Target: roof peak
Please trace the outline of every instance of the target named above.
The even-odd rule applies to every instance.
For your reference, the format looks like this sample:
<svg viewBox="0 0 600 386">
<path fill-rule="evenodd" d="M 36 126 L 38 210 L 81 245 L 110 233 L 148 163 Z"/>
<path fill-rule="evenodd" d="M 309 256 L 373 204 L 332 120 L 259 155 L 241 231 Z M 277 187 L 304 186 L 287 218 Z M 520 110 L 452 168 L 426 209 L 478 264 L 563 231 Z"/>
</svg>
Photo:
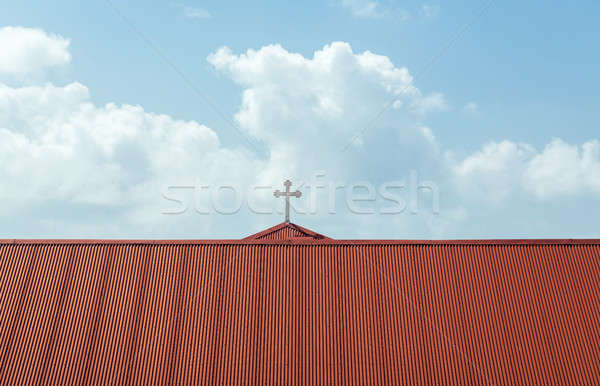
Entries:
<svg viewBox="0 0 600 386">
<path fill-rule="evenodd" d="M 295 240 L 301 239 L 304 240 L 306 239 L 321 240 L 331 240 L 330 238 L 293 223 L 287 221 L 246 237 L 242 240 Z"/>
</svg>

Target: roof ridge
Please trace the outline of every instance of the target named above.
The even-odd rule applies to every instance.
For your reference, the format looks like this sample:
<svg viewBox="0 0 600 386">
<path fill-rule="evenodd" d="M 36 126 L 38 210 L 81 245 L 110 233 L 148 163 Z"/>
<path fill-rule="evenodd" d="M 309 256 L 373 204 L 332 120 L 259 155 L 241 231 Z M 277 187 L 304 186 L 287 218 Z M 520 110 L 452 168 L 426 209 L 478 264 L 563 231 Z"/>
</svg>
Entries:
<svg viewBox="0 0 600 386">
<path fill-rule="evenodd" d="M 325 236 L 321 239 L 304 237 L 299 237 L 287 239 L 252 239 L 254 235 L 241 239 L 182 239 L 178 240 L 158 239 L 151 240 L 147 239 L 0 239 L 0 245 L 23 244 L 127 244 L 133 245 L 138 244 L 176 245 L 185 244 L 216 244 L 223 245 L 227 244 L 236 245 L 338 245 L 376 246 L 381 245 L 397 245 L 430 246 L 448 245 L 455 246 L 492 246 L 497 245 L 512 246 L 535 245 L 600 245 L 600 239 L 487 239 L 479 240 L 475 239 L 469 240 L 398 240 L 356 239 L 332 239 Z"/>
<path fill-rule="evenodd" d="M 246 241 L 268 239 L 287 240 L 303 238 L 304 237 L 317 240 L 331 240 L 330 238 L 306 228 L 290 222 L 284 222 L 241 239 Z M 274 236 L 278 231 L 283 233 L 282 237 Z M 291 232 L 286 232 L 287 229 L 302 235 L 300 236 Z"/>
</svg>

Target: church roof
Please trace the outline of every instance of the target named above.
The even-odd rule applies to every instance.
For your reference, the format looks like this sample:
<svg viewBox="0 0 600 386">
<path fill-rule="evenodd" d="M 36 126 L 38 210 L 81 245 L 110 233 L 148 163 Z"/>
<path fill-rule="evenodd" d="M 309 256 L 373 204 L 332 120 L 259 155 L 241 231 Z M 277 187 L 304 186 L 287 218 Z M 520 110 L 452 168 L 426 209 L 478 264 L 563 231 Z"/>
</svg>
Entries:
<svg viewBox="0 0 600 386">
<path fill-rule="evenodd" d="M 440 382 L 479 383 L 599 383 L 600 375 L 600 240 L 476 240 L 450 241 L 333 240 L 296 225 L 287 222 L 240 240 L 0 240 L 0 378 L 5 383 L 21 384 L 30 379 L 54 383 L 148 383 L 160 381 L 174 383 L 354 383 L 367 384 Z"/>
<path fill-rule="evenodd" d="M 295 224 L 288 222 L 284 222 L 260 232 L 256 233 L 243 239 L 248 241 L 253 240 L 304 240 L 302 239 L 311 240 L 321 240 L 323 241 L 332 240 L 327 237 Z"/>
</svg>

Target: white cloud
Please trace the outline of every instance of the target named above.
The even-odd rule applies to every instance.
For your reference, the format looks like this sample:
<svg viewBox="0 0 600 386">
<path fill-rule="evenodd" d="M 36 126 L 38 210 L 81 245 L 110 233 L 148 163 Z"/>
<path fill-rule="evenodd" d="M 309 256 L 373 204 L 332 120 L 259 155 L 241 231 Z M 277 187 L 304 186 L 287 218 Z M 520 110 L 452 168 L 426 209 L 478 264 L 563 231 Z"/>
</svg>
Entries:
<svg viewBox="0 0 600 386">
<path fill-rule="evenodd" d="M 525 189 L 539 198 L 548 198 L 566 195 L 594 195 L 600 193 L 600 143 L 596 140 L 592 140 L 585 143 L 580 148 L 575 145 L 571 145 L 559 139 L 554 139 L 544 149 L 541 153 L 535 155 L 528 163 L 524 171 L 524 177 L 523 181 Z"/>
<path fill-rule="evenodd" d="M 188 6 L 184 6 L 182 7 L 185 17 L 192 19 L 208 19 L 212 18 L 212 14 L 208 11 L 204 9 L 193 7 Z"/>
<path fill-rule="evenodd" d="M 341 0 L 340 5 L 350 10 L 354 16 L 361 18 L 379 18 L 384 16 L 388 12 L 383 9 L 381 5 L 378 1 L 368 0 Z"/>
<path fill-rule="evenodd" d="M 285 175 L 294 176 L 293 180 L 306 180 L 317 170 L 325 170 L 329 181 L 342 181 L 349 183 L 368 178 L 375 183 L 381 178 L 404 179 L 412 168 L 423 166 L 435 159 L 439 154 L 433 130 L 414 123 L 424 117 L 414 115 L 415 106 L 424 106 L 423 113 L 431 106 L 430 100 L 440 101 L 441 97 L 427 98 L 413 83 L 413 79 L 406 68 L 395 66 L 388 57 L 368 52 L 355 53 L 347 42 L 334 42 L 316 51 L 310 58 L 291 52 L 278 45 L 271 45 L 237 55 L 227 48 L 221 48 L 208 57 L 208 61 L 220 72 L 225 74 L 242 87 L 242 104 L 235 118 L 241 128 L 265 143 L 270 150 L 269 166 L 258 176 L 260 181 L 276 181 Z M 413 231 L 430 227 L 427 217 L 403 216 L 401 220 L 412 224 L 409 228 Z M 392 220 L 357 216 L 354 223 L 388 222 Z M 342 213 L 335 217 L 319 216 L 319 223 L 333 222 L 338 228 Z M 394 109 L 386 110 L 384 115 L 377 115 L 395 98 L 402 103 Z M 354 147 L 347 151 L 342 151 L 350 141 Z M 435 178 L 426 173 L 424 179 Z M 398 228 L 387 229 L 388 234 Z M 364 135 L 354 136 L 360 130 Z M 422 213 L 432 210 L 425 207 Z"/>
<path fill-rule="evenodd" d="M 207 58 L 216 68 L 229 76 L 243 88 L 242 105 L 236 117 L 242 129 L 267 145 L 271 152 L 266 159 L 261 159 L 240 148 L 223 147 L 214 131 L 196 121 L 181 121 L 166 115 L 147 112 L 142 106 L 107 104 L 99 107 L 92 102 L 88 88 L 76 82 L 63 86 L 52 85 L 14 86 L 0 84 L 0 174 L 4 187 L 0 192 L 0 201 L 7 203 L 0 210 L 5 215 L 17 213 L 37 224 L 54 224 L 75 237 L 83 230 L 103 234 L 108 231 L 122 234 L 132 229 L 147 233 L 157 229 L 166 230 L 169 223 L 177 229 L 197 229 L 194 222 L 203 221 L 203 228 L 213 221 L 230 222 L 232 218 L 201 218 L 193 215 L 187 220 L 179 218 L 172 222 L 160 213 L 168 204 L 161 195 L 165 186 L 234 181 L 243 188 L 253 183 L 272 184 L 289 177 L 296 181 L 307 178 L 317 170 L 327 169 L 329 176 L 350 180 L 360 174 L 365 162 L 352 154 L 341 151 L 346 142 L 392 98 L 398 98 L 411 106 L 422 98 L 407 69 L 395 66 L 387 57 L 368 52 L 354 53 L 348 43 L 331 43 L 308 58 L 275 45 L 237 55 L 224 47 Z M 393 154 L 418 154 L 418 145 L 426 148 L 433 135 L 431 130 L 424 132 L 415 127 L 396 134 L 396 141 L 370 132 L 355 142 L 383 141 Z M 394 121 L 410 114 L 410 108 L 393 110 Z M 382 152 L 368 158 L 382 162 L 387 156 Z M 414 141 L 400 141 L 401 134 L 413 137 Z M 253 218 L 244 221 L 252 222 L 264 220 Z M 397 148 L 406 148 L 406 152 L 397 152 Z"/>
<path fill-rule="evenodd" d="M 5 187 L 0 194 L 1 200 L 12 203 L 10 211 L 21 205 L 41 204 L 45 202 L 60 201 L 76 204 L 89 204 L 113 207 L 134 208 L 146 200 L 145 187 L 193 180 L 198 175 L 212 182 L 223 173 L 233 173 L 236 169 L 243 173 L 251 171 L 254 160 L 243 152 L 222 148 L 214 131 L 193 121 L 179 121 L 168 116 L 149 113 L 139 106 L 109 104 L 100 108 L 90 102 L 87 88 L 76 82 L 63 87 L 49 85 L 17 88 L 0 85 L 0 176 Z M 219 165 L 219 170 L 212 167 L 215 163 Z"/>
<path fill-rule="evenodd" d="M 368 52 L 354 53 L 348 43 L 335 42 L 315 52 L 312 58 L 306 58 L 301 55 L 287 51 L 279 45 L 266 46 L 257 51 L 249 49 L 245 54 L 235 55 L 227 48 L 222 48 L 208 57 L 208 61 L 218 70 L 225 73 L 244 88 L 241 108 L 236 117 L 241 127 L 270 145 L 272 153 L 276 158 L 279 153 L 288 154 L 292 163 L 303 153 L 312 154 L 321 147 L 326 154 L 334 143 L 340 148 L 359 130 L 364 123 L 370 121 L 394 97 L 410 107 L 409 111 L 416 109 L 422 114 L 443 106 L 443 96 L 435 93 L 424 98 L 414 84 L 407 68 L 397 67 L 386 57 Z"/>
<path fill-rule="evenodd" d="M 199 229 L 214 235 L 217 228 L 232 238 L 232 224 L 245 231 L 256 222 L 270 223 L 280 220 L 251 214 L 239 217 L 194 215 L 178 218 L 161 215 L 168 203 L 161 196 L 164 186 L 235 181 L 243 189 L 254 183 L 270 185 L 292 177 L 296 187 L 318 170 L 326 170 L 329 180 L 350 182 L 362 179 L 403 179 L 411 169 L 418 169 L 421 178 L 437 182 L 443 194 L 442 214 L 439 218 L 426 211 L 422 215 L 388 218 L 352 216 L 346 212 L 333 217 L 325 215 L 318 218 L 319 225 L 355 236 L 363 224 L 371 237 L 382 234 L 397 237 L 433 234 L 440 238 L 447 232 L 461 232 L 452 224 L 461 224 L 482 209 L 468 199 L 458 203 L 451 197 L 457 192 L 463 197 L 480 197 L 500 201 L 521 194 L 544 199 L 600 192 L 600 144 L 594 140 L 577 147 L 556 139 L 540 152 L 529 145 L 505 141 L 489 144 L 460 161 L 442 157 L 446 151 L 430 127 L 421 123 L 426 113 L 448 108 L 441 93 L 419 91 L 407 69 L 394 65 L 388 57 L 368 52 L 355 53 L 348 43 L 334 42 L 306 57 L 275 44 L 238 54 L 225 47 L 208 56 L 208 62 L 242 88 L 241 106 L 235 117 L 242 130 L 267 146 L 269 153 L 262 159 L 239 147 L 224 147 L 213 130 L 195 121 L 182 121 L 166 115 L 148 112 L 142 106 L 107 104 L 101 107 L 92 102 L 88 88 L 76 82 L 65 85 L 8 86 L 0 83 L 0 177 L 3 182 L 0 198 L 6 204 L 0 208 L 3 219 L 18 218 L 32 227 L 46 227 L 52 224 L 73 237 L 89 231 L 96 237 L 111 232 L 121 237 L 128 230 L 166 235 L 189 230 L 191 237 L 200 237 Z M 377 115 L 395 97 L 398 101 L 394 108 Z M 0 229 L 14 229 L 14 223 L 0 220 Z M 347 152 L 341 151 L 351 138 L 356 147 Z M 266 191 L 264 201 L 272 203 L 271 193 Z M 364 136 L 353 136 L 365 127 Z"/>
<path fill-rule="evenodd" d="M 415 100 L 411 106 L 414 111 L 422 115 L 434 112 L 444 111 L 448 109 L 448 107 L 444 97 L 442 93 L 436 92 Z"/>
<path fill-rule="evenodd" d="M 59 224 L 66 233 L 70 228 L 79 235 L 81 229 L 122 232 L 135 228 L 142 232 L 157 224 L 165 224 L 161 211 L 165 205 L 160 193 L 166 185 L 195 182 L 200 177 L 206 182 L 216 181 L 226 175 L 237 181 L 248 181 L 262 166 L 262 162 L 244 150 L 221 147 L 215 131 L 194 121 L 180 121 L 166 115 L 149 113 L 139 106 L 109 104 L 97 107 L 91 100 L 87 87 L 75 82 L 63 86 L 51 85 L 10 86 L 0 82 L 0 178 L 3 182 L 0 192 L 0 218 L 14 218 L 8 214 L 17 214 L 35 230 L 37 224 Z M 11 55 L 1 58 L 3 71 L 18 75 L 28 75 L 52 65 L 63 65 L 69 62 L 68 40 L 50 35 L 40 30 L 17 28 L 3 28 L 3 39 L 12 34 L 17 37 L 8 51 Z M 89 213 L 116 213 L 103 221 Z M 0 227 L 12 227 L 1 221 Z"/>
<path fill-rule="evenodd" d="M 481 197 L 487 200 L 501 201 L 507 198 L 514 190 L 518 186 L 523 169 L 527 161 L 534 154 L 534 150 L 530 145 L 506 141 L 489 143 L 481 149 L 455 165 L 453 169 L 458 191 L 469 197 Z"/>
<path fill-rule="evenodd" d="M 455 165 L 454 171 L 459 190 L 464 194 L 499 201 L 506 199 L 513 194 L 522 193 L 528 194 L 538 199 L 545 199 L 564 196 L 588 196 L 600 193 L 600 144 L 596 139 L 585 143 L 580 147 L 568 144 L 560 139 L 553 139 L 540 153 L 531 146 L 507 141 L 489 144 Z"/>
<path fill-rule="evenodd" d="M 422 15 L 426 18 L 435 18 L 439 15 L 440 11 L 440 6 L 438 5 L 427 4 L 423 4 L 421 8 Z"/>
<path fill-rule="evenodd" d="M 0 29 L 0 45 L 1 49 L 0 60 L 0 76 L 7 76 L 23 77 L 30 74 L 40 72 L 48 68 L 67 65 L 71 60 L 71 56 L 69 50 L 70 41 L 58 35 L 48 34 L 40 29 L 7 26 Z"/>
<path fill-rule="evenodd" d="M 410 13 L 405 9 L 394 7 L 389 4 L 383 4 L 382 2 L 374 0 L 336 0 L 335 4 L 351 12 L 354 17 L 365 19 L 379 19 L 385 17 L 392 17 L 400 21 L 407 21 L 410 17 Z"/>
<path fill-rule="evenodd" d="M 467 103 L 466 103 L 464 107 L 463 108 L 463 112 L 470 115 L 477 115 L 479 112 L 479 105 L 475 102 L 471 101 Z"/>
<path fill-rule="evenodd" d="M 433 143 L 435 143 L 435 135 L 434 135 L 432 130 L 428 127 L 424 126 L 420 128 L 420 130 L 425 138 L 430 142 Z"/>
</svg>

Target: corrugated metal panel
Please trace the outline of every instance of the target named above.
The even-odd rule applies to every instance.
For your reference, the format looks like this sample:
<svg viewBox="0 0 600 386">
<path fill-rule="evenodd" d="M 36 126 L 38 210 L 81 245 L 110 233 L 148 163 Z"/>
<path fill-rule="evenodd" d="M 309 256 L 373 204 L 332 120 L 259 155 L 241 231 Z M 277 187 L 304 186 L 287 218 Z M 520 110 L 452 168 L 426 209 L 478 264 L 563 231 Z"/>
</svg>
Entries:
<svg viewBox="0 0 600 386">
<path fill-rule="evenodd" d="M 306 234 L 296 229 L 288 227 L 285 227 L 262 236 L 256 238 L 261 239 L 280 240 L 293 238 L 300 237 L 306 237 Z"/>
<path fill-rule="evenodd" d="M 0 242 L 0 378 L 3 383 L 21 384 L 31 380 L 49 383 L 218 383 L 222 384 L 327 383 L 385 384 L 395 382 L 472 383 L 600 383 L 600 246 L 599 242 L 498 244 L 341 244 L 335 243 L 309 244 L 119 243 Z"/>
<path fill-rule="evenodd" d="M 265 241 L 295 240 L 314 241 L 321 242 L 331 240 L 331 239 L 308 229 L 292 223 L 285 222 L 242 239 L 245 242 L 253 240 L 254 241 Z"/>
</svg>

